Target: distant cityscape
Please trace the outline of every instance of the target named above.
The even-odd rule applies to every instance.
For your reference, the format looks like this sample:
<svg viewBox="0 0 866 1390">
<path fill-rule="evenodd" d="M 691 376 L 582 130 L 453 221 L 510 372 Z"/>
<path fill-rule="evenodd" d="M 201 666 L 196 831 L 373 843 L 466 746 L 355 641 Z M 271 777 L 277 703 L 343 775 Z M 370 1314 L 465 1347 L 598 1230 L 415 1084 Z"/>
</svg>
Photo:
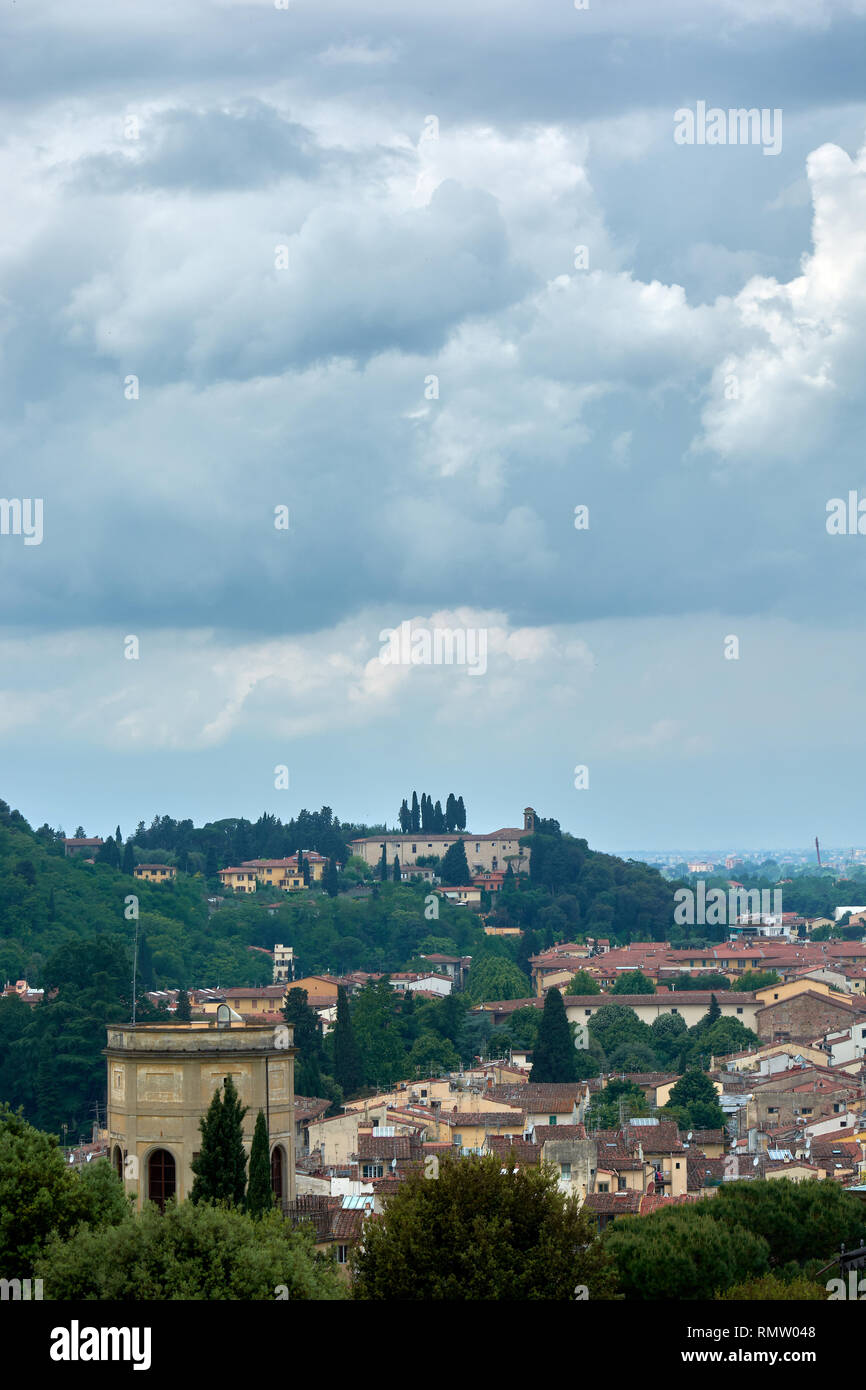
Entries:
<svg viewBox="0 0 866 1390">
<path fill-rule="evenodd" d="M 643 862 L 666 873 L 672 873 L 686 865 L 689 872 L 703 872 L 731 870 L 737 863 L 759 865 L 771 859 L 781 867 L 842 869 L 866 864 L 866 847 L 840 847 L 820 845 L 820 866 L 814 844 L 809 848 L 784 848 L 754 847 L 739 849 L 723 849 L 683 848 L 655 850 L 629 849 L 617 849 L 613 852 L 624 859 L 631 859 Z"/>
</svg>

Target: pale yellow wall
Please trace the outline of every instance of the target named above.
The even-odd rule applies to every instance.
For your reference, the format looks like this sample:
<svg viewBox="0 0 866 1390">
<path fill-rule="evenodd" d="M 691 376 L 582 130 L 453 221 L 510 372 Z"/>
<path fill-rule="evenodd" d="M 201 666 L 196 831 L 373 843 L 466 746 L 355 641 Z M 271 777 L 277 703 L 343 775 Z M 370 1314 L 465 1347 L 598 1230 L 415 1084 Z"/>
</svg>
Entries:
<svg viewBox="0 0 866 1390">
<path fill-rule="evenodd" d="M 199 1024 L 109 1026 L 107 1050 L 108 1124 L 111 1159 L 119 1146 L 125 1158 L 125 1186 L 140 1207 L 147 1194 L 148 1159 L 155 1149 L 166 1148 L 175 1159 L 178 1201 L 188 1198 L 193 1184 L 192 1157 L 201 1147 L 200 1119 L 206 1112 L 215 1089 L 230 1074 L 248 1111 L 244 1121 L 244 1143 L 249 1153 L 259 1108 L 268 1115 L 271 1148 L 281 1144 L 285 1157 L 284 1197 L 294 1196 L 294 1047 L 275 1048 L 272 1028 L 236 1025 L 226 1029 Z"/>
<path fill-rule="evenodd" d="M 309 1146 L 311 1152 L 315 1149 L 321 1149 L 324 1166 L 342 1166 L 350 1162 L 350 1155 L 357 1153 L 360 1115 L 356 1112 L 349 1113 L 331 1118 L 326 1121 L 320 1119 L 311 1121 L 308 1126 Z"/>
<path fill-rule="evenodd" d="M 762 1005 L 774 1003 L 808 991 L 817 992 L 833 999 L 846 999 L 845 993 L 833 989 L 824 981 L 809 979 L 802 979 L 772 986 L 756 991 L 756 997 Z"/>
<path fill-rule="evenodd" d="M 257 882 L 255 872 L 251 870 L 243 870 L 230 873 L 225 870 L 221 870 L 218 875 L 223 885 L 238 891 L 251 893 L 256 891 Z"/>
<path fill-rule="evenodd" d="M 521 849 L 518 839 L 477 840 L 465 834 L 450 834 L 439 838 L 419 832 L 415 835 L 389 837 L 383 841 L 379 839 L 351 842 L 349 849 L 372 867 L 379 865 L 384 842 L 389 866 L 393 864 L 394 857 L 398 855 L 401 865 L 414 865 L 419 856 L 439 855 L 440 859 L 459 838 L 463 839 L 470 874 L 495 869 L 505 869 L 510 859 L 514 872 L 528 872 L 530 856 L 529 848 Z"/>
</svg>

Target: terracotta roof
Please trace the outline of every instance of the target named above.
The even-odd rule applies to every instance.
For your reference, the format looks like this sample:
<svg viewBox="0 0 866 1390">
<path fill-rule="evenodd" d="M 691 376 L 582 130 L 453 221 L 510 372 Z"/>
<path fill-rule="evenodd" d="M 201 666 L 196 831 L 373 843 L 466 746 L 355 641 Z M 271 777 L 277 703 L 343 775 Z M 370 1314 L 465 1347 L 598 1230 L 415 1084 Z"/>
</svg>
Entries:
<svg viewBox="0 0 866 1390">
<path fill-rule="evenodd" d="M 417 1148 L 418 1141 L 407 1135 L 379 1136 L 368 1134 L 359 1134 L 357 1152 L 359 1161 L 402 1159 L 410 1159 Z"/>
<path fill-rule="evenodd" d="M 522 1129 L 524 1122 L 524 1117 L 521 1112 L 514 1110 L 498 1112 L 494 1111 L 486 1112 L 442 1112 L 439 1117 L 453 1127 L 467 1126 L 471 1125 L 498 1128 L 508 1125 Z"/>
<path fill-rule="evenodd" d="M 615 1214 L 638 1214 L 640 1210 L 641 1193 L 627 1191 L 620 1193 L 592 1193 L 587 1195 L 583 1205 L 585 1209 L 598 1213 Z"/>
<path fill-rule="evenodd" d="M 538 1163 L 541 1151 L 541 1145 L 536 1142 L 530 1142 L 518 1136 L 492 1135 L 487 1138 L 487 1147 L 490 1152 L 506 1157 L 513 1152 L 516 1158 L 520 1163 L 534 1165 Z"/>
<path fill-rule="evenodd" d="M 581 1140 L 587 1138 L 584 1124 L 561 1125 L 557 1124 L 556 1126 L 535 1124 L 532 1128 L 535 1142 L 542 1145 L 549 1140 Z"/>
</svg>

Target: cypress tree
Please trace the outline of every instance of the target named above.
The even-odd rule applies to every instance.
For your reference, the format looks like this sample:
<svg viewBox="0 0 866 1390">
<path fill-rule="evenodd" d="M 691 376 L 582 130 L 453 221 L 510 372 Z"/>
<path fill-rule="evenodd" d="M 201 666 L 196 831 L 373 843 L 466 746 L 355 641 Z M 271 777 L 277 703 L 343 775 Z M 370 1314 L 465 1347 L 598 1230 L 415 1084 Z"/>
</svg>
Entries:
<svg viewBox="0 0 866 1390">
<path fill-rule="evenodd" d="M 437 800 L 433 811 L 434 831 L 438 833 L 443 833 L 445 829 L 445 818 L 442 809 L 441 802 Z"/>
<path fill-rule="evenodd" d="M 389 876 L 389 872 L 387 860 L 386 848 L 384 844 L 383 844 L 379 867 L 379 876 L 381 881 L 386 881 Z"/>
<path fill-rule="evenodd" d="M 401 869 L 399 856 L 395 855 L 393 866 L 393 882 L 398 883 L 402 882 L 401 875 Z"/>
<path fill-rule="evenodd" d="M 295 1065 L 295 1090 L 297 1095 L 312 1096 L 321 1096 L 323 1092 L 321 1069 L 323 1061 L 322 1029 L 320 1017 L 309 1005 L 307 990 L 293 987 L 287 992 L 282 1011 L 286 1022 L 293 1025 L 294 1044 L 297 1050 Z"/>
<path fill-rule="evenodd" d="M 209 846 L 206 855 L 206 861 L 205 874 L 207 879 L 216 879 L 218 872 L 218 858 L 216 849 L 212 846 Z"/>
<path fill-rule="evenodd" d="M 456 827 L 460 832 L 466 829 L 466 812 L 462 795 L 457 799 L 456 808 Z"/>
<path fill-rule="evenodd" d="M 359 1088 L 361 1083 L 361 1069 L 360 1056 L 352 1025 L 346 991 L 343 986 L 338 986 L 337 1014 L 334 1030 L 333 1048 L 334 1052 L 334 1078 L 348 1097 Z"/>
<path fill-rule="evenodd" d="M 246 1209 L 251 1216 L 259 1217 L 272 1208 L 274 1200 L 274 1194 L 271 1186 L 269 1141 L 266 1118 L 263 1110 L 259 1109 L 256 1121 L 250 1154 L 249 1177 L 246 1199 Z"/>
<path fill-rule="evenodd" d="M 336 862 L 332 856 L 328 860 L 323 880 L 325 889 L 328 895 L 332 897 L 336 897 L 338 893 L 338 879 Z"/>
<path fill-rule="evenodd" d="M 405 797 L 399 810 L 399 821 L 402 833 L 407 835 L 411 830 L 411 814 Z"/>
<path fill-rule="evenodd" d="M 707 1027 L 711 1026 L 722 1016 L 722 1012 L 715 994 L 711 994 L 710 1006 L 706 1018 Z"/>
<path fill-rule="evenodd" d="M 447 851 L 442 860 L 438 872 L 443 884 L 447 886 L 465 886 L 469 884 L 470 874 L 463 839 L 458 839 Z"/>
<path fill-rule="evenodd" d="M 456 802 L 453 793 L 449 793 L 446 801 L 445 816 L 445 832 L 449 833 L 456 828 Z"/>
<path fill-rule="evenodd" d="M 124 849 L 122 863 L 122 871 L 125 875 L 132 876 L 134 872 L 135 862 L 132 840 L 126 842 Z"/>
<path fill-rule="evenodd" d="M 202 1140 L 198 1158 L 192 1160 L 191 1166 L 195 1176 L 190 1198 L 191 1202 L 224 1202 L 234 1206 L 242 1206 L 244 1197 L 247 1158 L 244 1150 L 242 1124 L 247 1109 L 241 1105 L 232 1077 L 224 1078 L 224 1097 L 218 1087 L 206 1114 L 200 1121 Z"/>
<path fill-rule="evenodd" d="M 151 952 L 145 935 L 141 933 L 138 939 L 137 984 L 139 989 L 145 992 L 153 989 L 154 983 L 153 965 Z"/>
<path fill-rule="evenodd" d="M 191 1010 L 189 997 L 186 989 L 181 989 L 179 993 L 177 1007 L 175 1013 L 175 1020 L 179 1022 L 191 1022 Z"/>
<path fill-rule="evenodd" d="M 535 1046 L 533 1050 L 533 1064 L 530 1076 L 530 1083 L 564 1083 L 576 1080 L 576 1064 L 575 1051 L 563 999 L 559 990 L 554 987 L 547 991 L 542 1017 Z"/>
<path fill-rule="evenodd" d="M 416 833 L 421 829 L 419 804 L 417 794 L 414 790 L 412 794 L 411 811 L 411 829 L 412 833 Z"/>
</svg>

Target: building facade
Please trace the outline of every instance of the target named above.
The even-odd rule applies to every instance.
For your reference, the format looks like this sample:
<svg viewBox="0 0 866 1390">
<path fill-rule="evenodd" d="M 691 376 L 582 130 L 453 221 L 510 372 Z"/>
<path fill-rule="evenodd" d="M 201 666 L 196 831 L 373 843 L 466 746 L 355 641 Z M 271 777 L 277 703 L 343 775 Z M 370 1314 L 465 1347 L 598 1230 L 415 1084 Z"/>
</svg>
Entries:
<svg viewBox="0 0 866 1390">
<path fill-rule="evenodd" d="M 215 1091 L 230 1074 L 247 1113 L 244 1119 L 244 1141 L 248 1154 L 259 1109 L 266 1114 L 270 1142 L 272 1185 L 280 1201 L 293 1201 L 295 1194 L 294 1129 L 294 1050 L 291 1026 L 213 1023 L 113 1025 L 107 1027 L 108 1132 L 110 1158 L 128 1193 L 135 1195 L 139 1209 L 147 1199 L 162 1207 L 172 1196 L 181 1202 L 189 1197 L 194 1179 L 191 1164 L 201 1145 L 200 1120 L 207 1110 Z"/>
<path fill-rule="evenodd" d="M 435 855 L 441 859 L 452 845 L 462 838 L 471 875 L 505 871 L 510 863 L 514 873 L 529 873 L 530 849 L 519 845 L 520 838 L 534 833 L 536 812 L 531 808 L 525 808 L 523 828 L 507 827 L 487 834 L 474 834 L 467 831 L 444 833 L 422 832 L 366 837 L 351 841 L 349 845 L 352 854 L 361 857 L 371 867 L 379 865 L 384 847 L 388 864 L 392 868 L 395 856 L 399 858 L 401 866 L 415 864 L 417 859 Z"/>
</svg>

